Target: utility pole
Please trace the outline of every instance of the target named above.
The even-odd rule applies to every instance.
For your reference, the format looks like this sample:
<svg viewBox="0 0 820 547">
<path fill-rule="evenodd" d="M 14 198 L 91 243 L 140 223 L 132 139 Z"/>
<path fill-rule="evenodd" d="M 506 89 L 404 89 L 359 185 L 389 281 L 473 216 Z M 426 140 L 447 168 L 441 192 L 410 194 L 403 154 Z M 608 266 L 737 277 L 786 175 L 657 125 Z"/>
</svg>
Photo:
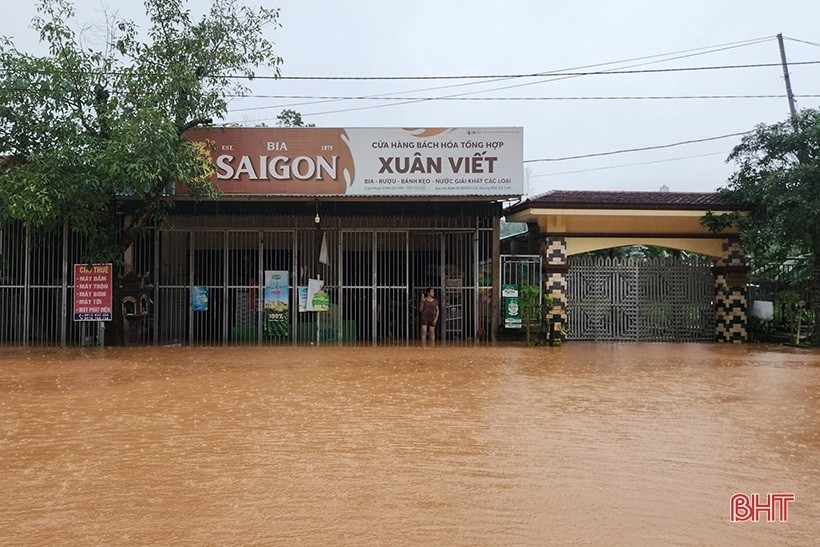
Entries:
<svg viewBox="0 0 820 547">
<path fill-rule="evenodd" d="M 791 116 L 793 119 L 796 115 L 796 111 L 794 97 L 791 86 L 790 79 L 783 40 L 783 36 L 780 32 L 777 36 L 779 46 L 781 61 L 784 77 Z"/>
</svg>

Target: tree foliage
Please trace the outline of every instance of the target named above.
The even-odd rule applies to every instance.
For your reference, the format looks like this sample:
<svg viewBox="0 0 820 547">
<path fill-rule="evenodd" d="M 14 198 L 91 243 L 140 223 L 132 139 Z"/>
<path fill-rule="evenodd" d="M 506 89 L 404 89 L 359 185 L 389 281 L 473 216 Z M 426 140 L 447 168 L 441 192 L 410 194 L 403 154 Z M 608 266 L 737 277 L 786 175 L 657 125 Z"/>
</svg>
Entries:
<svg viewBox="0 0 820 547">
<path fill-rule="evenodd" d="M 315 124 L 306 124 L 303 120 L 301 114 L 297 111 L 290 109 L 284 109 L 277 117 L 277 126 L 282 127 L 315 127 Z"/>
<path fill-rule="evenodd" d="M 90 237 L 90 260 L 120 261 L 124 250 L 142 229 L 163 222 L 167 217 L 169 193 L 177 181 L 186 181 L 195 197 L 215 196 L 207 152 L 183 139 L 186 131 L 224 117 L 230 97 L 247 93 L 244 81 L 253 78 L 257 69 L 266 68 L 278 75 L 279 58 L 267 36 L 269 29 L 277 24 L 279 11 L 262 8 L 254 10 L 230 0 L 214 0 L 208 13 L 195 21 L 181 0 L 144 0 L 149 26 L 142 31 L 133 21 L 111 19 L 104 42 L 97 48 L 88 48 L 88 36 L 73 29 L 74 10 L 68 0 L 41 0 L 33 25 L 49 52 L 41 57 L 17 50 L 9 38 L 0 36 L 0 157 L 0 221 L 18 220 L 35 227 L 50 227 L 66 222 L 71 230 Z M 118 220 L 119 213 L 127 213 L 132 221 L 123 227 Z"/>
<path fill-rule="evenodd" d="M 812 309 L 816 317 L 820 315 L 820 111 L 806 108 L 786 121 L 771 125 L 760 124 L 734 148 L 728 159 L 737 163 L 737 169 L 720 193 L 740 203 L 747 213 L 707 214 L 703 221 L 711 230 L 720 231 L 733 223 L 737 226 L 745 249 L 755 257 L 764 260 L 781 260 L 789 255 L 806 255 L 812 259 Z M 815 328 L 814 339 L 816 345 L 820 345 L 820 329 Z"/>
</svg>

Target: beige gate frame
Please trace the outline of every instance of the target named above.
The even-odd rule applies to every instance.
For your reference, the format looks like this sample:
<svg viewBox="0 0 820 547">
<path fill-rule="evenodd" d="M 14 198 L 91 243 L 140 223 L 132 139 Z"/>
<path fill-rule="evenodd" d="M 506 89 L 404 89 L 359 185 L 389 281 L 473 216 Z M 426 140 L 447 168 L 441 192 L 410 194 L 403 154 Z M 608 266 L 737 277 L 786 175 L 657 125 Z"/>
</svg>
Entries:
<svg viewBox="0 0 820 547">
<path fill-rule="evenodd" d="M 544 294 L 552 299 L 552 309 L 547 305 L 546 318 L 552 328 L 560 331 L 567 326 L 567 256 L 608 248 L 642 244 L 693 252 L 713 257 L 715 261 L 715 280 L 716 340 L 737 342 L 747 340 L 746 262 L 734 227 L 719 234 L 711 232 L 701 224 L 700 219 L 709 211 L 720 213 L 741 210 L 737 203 L 715 193 L 562 191 L 556 190 L 531 198 L 507 208 L 504 212 L 507 222 L 526 222 L 530 227 L 530 235 L 537 234 L 544 265 L 543 272 Z"/>
</svg>

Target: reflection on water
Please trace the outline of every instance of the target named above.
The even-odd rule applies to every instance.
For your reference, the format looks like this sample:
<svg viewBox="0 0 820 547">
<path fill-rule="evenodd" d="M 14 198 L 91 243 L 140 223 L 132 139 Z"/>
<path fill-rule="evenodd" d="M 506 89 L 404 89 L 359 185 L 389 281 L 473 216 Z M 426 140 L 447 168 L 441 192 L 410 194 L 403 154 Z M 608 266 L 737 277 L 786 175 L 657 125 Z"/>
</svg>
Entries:
<svg viewBox="0 0 820 547">
<path fill-rule="evenodd" d="M 591 344 L 574 342 L 560 348 L 160 348 L 81 350 L 1 348 L 0 367 L 0 545 L 163 543 L 168 544 L 457 544 L 530 545 L 575 542 L 601 544 L 740 544 L 780 542 L 809 545 L 820 533 L 820 352 L 771 347 L 661 344 Z M 729 523 L 729 499 L 735 493 L 794 492 L 787 523 Z"/>
</svg>

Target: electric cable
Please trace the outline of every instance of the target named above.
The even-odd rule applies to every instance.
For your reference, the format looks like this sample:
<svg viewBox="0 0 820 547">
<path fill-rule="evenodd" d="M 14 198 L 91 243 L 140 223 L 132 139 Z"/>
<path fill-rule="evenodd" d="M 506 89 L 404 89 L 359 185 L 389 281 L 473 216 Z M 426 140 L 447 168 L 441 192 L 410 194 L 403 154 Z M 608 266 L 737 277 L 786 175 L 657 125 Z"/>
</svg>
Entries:
<svg viewBox="0 0 820 547">
<path fill-rule="evenodd" d="M 662 149 L 697 143 L 705 142 L 746 135 L 754 131 L 745 131 L 711 137 L 683 141 L 667 144 L 617 150 L 612 151 L 554 158 L 544 158 L 525 160 L 522 163 L 552 162 L 599 157 L 625 153 Z"/>
<path fill-rule="evenodd" d="M 716 152 L 701 154 L 649 161 L 624 164 L 594 168 L 560 172 L 529 175 L 528 179 L 539 178 L 584 173 L 609 170 L 627 167 L 639 166 L 691 159 L 721 155 L 728 155 L 731 151 L 724 151 L 720 152 Z"/>
<path fill-rule="evenodd" d="M 786 94 L 726 95 L 716 95 L 672 95 L 668 96 L 660 95 L 630 96 L 569 96 L 519 97 L 396 97 L 389 96 L 375 98 L 368 96 L 320 96 L 298 95 L 275 95 L 261 96 L 256 98 L 283 99 L 350 100 L 392 101 L 414 100 L 425 101 L 552 101 L 617 100 L 684 100 L 707 99 L 740 99 L 785 98 Z M 819 98 L 820 94 L 802 94 L 793 96 L 798 98 Z M 250 108 L 230 110 L 232 112 L 247 111 L 269 107 L 248 107 Z"/>
<path fill-rule="evenodd" d="M 608 62 L 563 69 L 543 73 L 547 76 L 551 73 L 566 72 L 591 68 L 629 63 L 651 59 L 656 59 L 653 61 L 626 66 L 621 68 L 631 68 L 664 62 L 681 58 L 710 54 L 715 52 L 758 44 L 775 39 L 774 36 L 760 38 L 680 51 Z M 303 114 L 303 116 L 314 115 L 321 115 L 389 106 L 395 106 L 401 104 L 411 104 L 424 101 L 412 100 L 401 103 L 396 103 L 392 105 L 377 105 Z M 514 86 L 495 88 L 474 92 L 475 93 L 484 93 L 501 89 L 558 81 L 579 76 L 559 76 L 537 82 L 531 82 Z M 442 87 L 438 89 L 484 84 L 506 80 L 510 78 L 498 78 L 479 82 L 469 82 Z M 276 118 L 258 118 L 251 121 L 268 121 Z M 303 106 L 302 105 L 279 105 L 278 108 L 286 108 L 290 106 Z M 432 89 L 408 91 L 406 92 L 417 92 L 437 89 L 437 87 Z M 664 58 L 672 55 L 679 56 L 669 59 Z M 382 95 L 394 95 L 396 92 L 381 94 Z M 457 96 L 465 94 L 456 94 L 450 96 Z"/>
</svg>

